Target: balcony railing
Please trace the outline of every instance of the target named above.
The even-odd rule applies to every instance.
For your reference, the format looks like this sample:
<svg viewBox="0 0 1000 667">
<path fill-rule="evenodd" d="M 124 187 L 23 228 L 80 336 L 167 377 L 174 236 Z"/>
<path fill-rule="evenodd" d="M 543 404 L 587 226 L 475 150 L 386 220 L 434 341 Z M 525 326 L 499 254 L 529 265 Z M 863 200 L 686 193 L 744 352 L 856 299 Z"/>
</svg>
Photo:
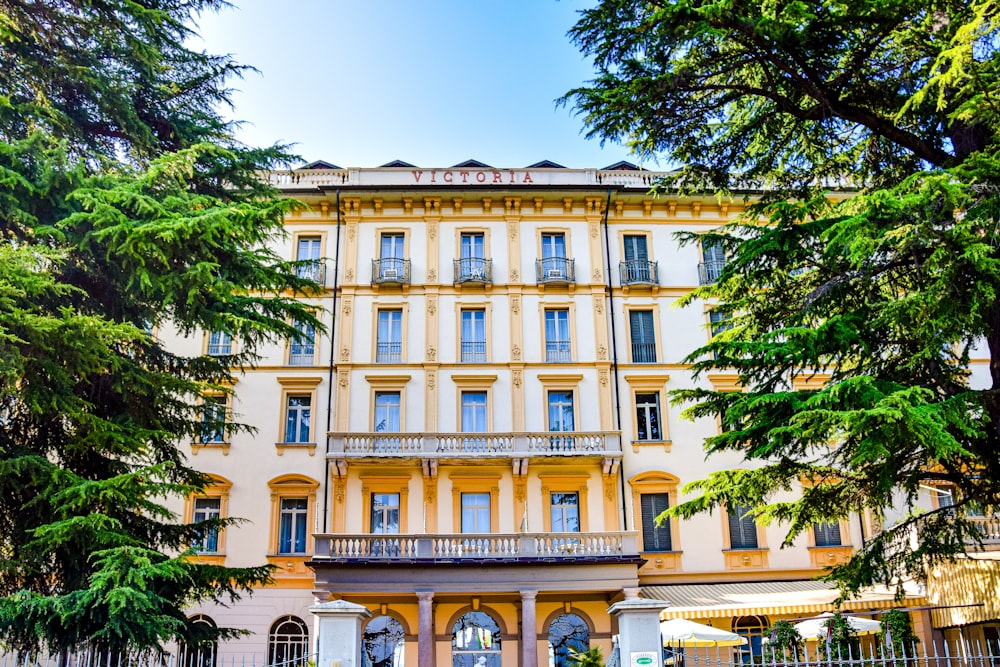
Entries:
<svg viewBox="0 0 1000 667">
<path fill-rule="evenodd" d="M 631 346 L 632 348 L 632 363 L 656 363 L 656 347 L 655 343 L 633 342 Z"/>
<path fill-rule="evenodd" d="M 571 346 L 570 341 L 546 341 L 545 346 L 545 361 L 548 363 L 567 363 L 572 362 Z"/>
<path fill-rule="evenodd" d="M 471 559 L 502 560 L 523 559 L 552 560 L 582 558 L 620 558 L 638 555 L 637 532 L 602 532 L 598 533 L 526 533 L 504 534 L 431 534 L 409 535 L 359 534 L 319 534 L 315 536 L 315 560 L 356 559 L 393 561 L 398 560 L 456 560 Z"/>
<path fill-rule="evenodd" d="M 454 284 L 471 283 L 487 284 L 492 282 L 492 260 L 481 258 L 469 257 L 453 260 L 454 264 Z"/>
<path fill-rule="evenodd" d="M 303 348 L 303 351 L 298 351 L 293 347 L 289 354 L 288 365 L 293 366 L 313 366 L 315 357 L 313 348 L 309 347 L 310 348 Z"/>
<path fill-rule="evenodd" d="M 620 278 L 622 286 L 641 285 L 658 285 L 658 263 L 642 260 L 628 260 L 620 263 Z"/>
<path fill-rule="evenodd" d="M 322 260 L 306 260 L 298 263 L 296 267 L 296 273 L 298 277 L 311 280 L 321 286 L 325 286 L 326 278 L 326 263 Z"/>
<path fill-rule="evenodd" d="M 383 258 L 372 260 L 372 284 L 410 284 L 410 260 L 395 258 Z"/>
<path fill-rule="evenodd" d="M 570 455 L 612 456 L 621 454 L 621 436 L 616 432 L 573 432 L 511 433 L 328 433 L 330 454 L 339 458 L 381 456 L 418 456 L 426 458 L 476 457 L 485 454 L 505 457 L 515 455 L 559 456 Z"/>
<path fill-rule="evenodd" d="M 575 282 L 575 260 L 561 257 L 550 257 L 536 260 L 536 281 L 540 284 L 569 284 Z"/>
<path fill-rule="evenodd" d="M 718 260 L 714 261 L 702 262 L 698 264 L 699 274 L 699 284 L 704 285 L 716 282 L 719 278 L 726 263 L 725 260 Z"/>
<path fill-rule="evenodd" d="M 486 345 L 485 341 L 461 341 L 461 362 L 466 363 L 485 363 L 487 360 L 486 349 Z"/>
<path fill-rule="evenodd" d="M 1000 545 L 1000 516 L 978 517 L 972 516 L 967 519 L 974 523 L 982 536 L 984 545 Z"/>
<path fill-rule="evenodd" d="M 401 342 L 376 342 L 376 363 L 385 364 L 396 364 L 401 363 L 401 356 L 402 346 Z"/>
</svg>

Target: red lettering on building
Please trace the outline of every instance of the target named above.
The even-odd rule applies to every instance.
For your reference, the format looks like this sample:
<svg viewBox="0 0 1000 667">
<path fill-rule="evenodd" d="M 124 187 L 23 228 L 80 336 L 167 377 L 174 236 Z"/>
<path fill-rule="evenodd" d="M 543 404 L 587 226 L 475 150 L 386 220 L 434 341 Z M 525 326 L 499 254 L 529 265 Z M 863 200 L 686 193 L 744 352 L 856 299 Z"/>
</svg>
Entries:
<svg viewBox="0 0 1000 667">
<path fill-rule="evenodd" d="M 415 180 L 415 182 L 419 183 L 421 179 L 423 172 L 424 171 L 419 171 L 415 170 L 410 173 L 412 173 Z"/>
<path fill-rule="evenodd" d="M 452 172 L 448 171 L 443 173 L 443 178 L 444 182 L 448 183 L 452 183 L 453 182 L 452 178 L 453 176 Z"/>
<path fill-rule="evenodd" d="M 512 170 L 509 171 L 510 179 L 509 183 L 515 183 L 515 172 Z"/>
<path fill-rule="evenodd" d="M 477 182 L 482 183 L 486 182 L 486 173 L 482 171 L 478 171 L 477 173 L 476 171 L 476 178 Z"/>
<path fill-rule="evenodd" d="M 460 175 L 462 179 L 462 183 L 467 183 L 468 181 L 468 177 L 470 172 L 466 171 L 462 171 L 461 170 Z"/>
<path fill-rule="evenodd" d="M 502 178 L 500 172 L 493 171 L 493 183 L 502 183 Z"/>
<path fill-rule="evenodd" d="M 434 183 L 436 182 L 436 170 L 432 170 L 431 175 L 431 182 Z"/>
<path fill-rule="evenodd" d="M 522 183 L 533 183 L 533 181 L 531 177 L 529 172 L 525 172 L 524 177 Z"/>
</svg>

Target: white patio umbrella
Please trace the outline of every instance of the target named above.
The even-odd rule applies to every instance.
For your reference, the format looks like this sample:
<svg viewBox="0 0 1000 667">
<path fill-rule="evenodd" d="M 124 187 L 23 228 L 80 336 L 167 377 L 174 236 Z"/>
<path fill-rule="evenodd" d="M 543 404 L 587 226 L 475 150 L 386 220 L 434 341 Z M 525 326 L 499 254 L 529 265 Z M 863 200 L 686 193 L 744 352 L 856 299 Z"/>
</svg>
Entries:
<svg viewBox="0 0 1000 667">
<path fill-rule="evenodd" d="M 665 646 L 687 647 L 737 646 L 746 644 L 747 640 L 738 634 L 717 628 L 700 624 L 686 619 L 671 619 L 660 623 L 660 629 L 663 642 Z"/>
<path fill-rule="evenodd" d="M 834 615 L 826 611 L 818 617 L 803 621 L 793 626 L 799 633 L 805 641 L 825 640 L 827 635 L 825 623 Z M 845 616 L 849 625 L 853 628 L 858 635 L 864 635 L 873 634 L 881 631 L 881 625 L 879 621 L 851 616 Z"/>
</svg>

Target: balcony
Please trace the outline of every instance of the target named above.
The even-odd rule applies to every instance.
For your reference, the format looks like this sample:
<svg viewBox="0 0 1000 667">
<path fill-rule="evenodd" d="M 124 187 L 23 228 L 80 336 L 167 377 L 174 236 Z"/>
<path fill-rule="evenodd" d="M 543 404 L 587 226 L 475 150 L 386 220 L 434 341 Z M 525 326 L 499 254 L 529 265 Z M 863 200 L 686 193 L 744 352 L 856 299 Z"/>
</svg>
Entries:
<svg viewBox="0 0 1000 667">
<path fill-rule="evenodd" d="M 632 353 L 632 363 L 656 363 L 657 359 L 656 354 L 656 343 L 636 342 L 631 343 Z"/>
<path fill-rule="evenodd" d="M 571 342 L 567 340 L 558 340 L 554 341 L 545 341 L 545 359 L 546 363 L 568 363 L 572 362 Z"/>
<path fill-rule="evenodd" d="M 1000 516 L 969 516 L 968 519 L 975 524 L 982 537 L 982 542 L 984 546 L 993 547 L 1000 546 Z"/>
<path fill-rule="evenodd" d="M 401 363 L 402 342 L 376 342 L 376 357 L 375 362 L 381 364 L 396 364 Z"/>
<path fill-rule="evenodd" d="M 553 432 L 531 433 L 378 433 L 328 433 L 330 456 L 338 459 L 380 457 L 403 458 L 481 458 L 486 455 L 502 458 L 541 456 L 601 456 L 619 457 L 621 453 L 621 441 L 618 432 Z"/>
<path fill-rule="evenodd" d="M 642 260 L 628 260 L 620 263 L 620 278 L 622 286 L 655 286 L 659 284 L 658 277 L 658 263 Z"/>
<path fill-rule="evenodd" d="M 533 560 L 554 561 L 566 559 L 616 559 L 637 557 L 638 553 L 637 532 L 603 532 L 599 533 L 525 533 L 503 534 L 431 534 L 409 535 L 359 534 L 315 534 L 315 560 L 355 560 L 392 562 L 397 561 L 411 562 L 416 560 L 441 561 L 484 560 L 506 561 L 519 560 Z"/>
<path fill-rule="evenodd" d="M 455 285 L 464 284 L 492 284 L 492 260 L 481 258 L 469 257 L 453 260 L 454 264 L 454 277 L 453 281 Z"/>
<path fill-rule="evenodd" d="M 372 285 L 405 285 L 410 283 L 410 260 L 395 258 L 383 258 L 372 260 Z"/>
<path fill-rule="evenodd" d="M 485 341 L 461 341 L 460 360 L 463 363 L 487 363 L 486 345 Z"/>
<path fill-rule="evenodd" d="M 699 285 L 705 285 L 715 283 L 719 278 L 726 263 L 725 260 L 700 262 L 698 266 L 699 274 Z"/>
<path fill-rule="evenodd" d="M 325 286 L 326 282 L 326 263 L 322 260 L 305 260 L 297 263 L 296 268 L 296 275 L 300 278 L 311 280 L 321 286 Z"/>
<path fill-rule="evenodd" d="M 541 285 L 545 284 L 552 285 L 567 285 L 575 283 L 575 260 L 561 257 L 550 257 L 536 260 L 536 282 Z"/>
</svg>

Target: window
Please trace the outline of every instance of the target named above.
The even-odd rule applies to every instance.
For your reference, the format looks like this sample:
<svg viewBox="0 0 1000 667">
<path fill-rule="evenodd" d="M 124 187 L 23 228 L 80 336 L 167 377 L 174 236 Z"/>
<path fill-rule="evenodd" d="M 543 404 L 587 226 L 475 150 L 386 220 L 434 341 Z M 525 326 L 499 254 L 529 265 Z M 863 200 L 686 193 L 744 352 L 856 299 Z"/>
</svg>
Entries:
<svg viewBox="0 0 1000 667">
<path fill-rule="evenodd" d="M 842 546 L 841 534 L 839 522 L 821 522 L 813 526 L 816 547 Z"/>
<path fill-rule="evenodd" d="M 651 393 L 635 393 L 636 410 L 637 441 L 659 441 L 663 439 L 660 425 L 659 394 L 655 392 Z"/>
<path fill-rule="evenodd" d="M 562 363 L 571 361 L 571 346 L 569 324 L 569 309 L 546 309 L 545 314 L 545 361 L 549 363 Z"/>
<path fill-rule="evenodd" d="M 562 283 L 573 282 L 575 278 L 573 261 L 566 258 L 566 235 L 561 232 L 543 232 L 540 239 L 541 245 L 541 258 L 537 263 L 537 274 L 536 278 L 539 283 Z"/>
<path fill-rule="evenodd" d="M 653 363 L 657 362 L 656 353 L 656 347 L 654 327 L 654 313 L 650 310 L 631 310 L 629 314 L 632 357 L 633 363 Z"/>
<path fill-rule="evenodd" d="M 218 645 L 214 640 L 206 644 L 200 644 L 196 647 L 180 643 L 179 652 L 178 667 L 215 667 Z M 214 621 L 206 615 L 201 614 L 193 616 L 189 619 L 192 625 L 199 625 L 208 626 L 204 629 L 213 629 L 217 627 Z"/>
<path fill-rule="evenodd" d="M 211 356 L 222 356 L 232 354 L 232 336 L 228 333 L 220 331 L 214 331 L 209 334 L 207 350 L 207 354 Z"/>
<path fill-rule="evenodd" d="M 750 513 L 752 508 L 746 506 L 734 505 L 728 509 L 728 525 L 731 549 L 754 549 L 758 548 L 757 528 L 753 517 Z"/>
<path fill-rule="evenodd" d="M 669 507 L 669 493 L 646 493 L 640 495 L 640 502 L 642 530 L 643 551 L 647 552 L 668 551 L 672 550 L 671 532 L 669 519 L 662 525 L 656 525 L 656 518 Z"/>
<path fill-rule="evenodd" d="M 625 261 L 620 264 L 621 277 L 622 285 L 643 284 L 657 284 L 657 268 L 655 263 L 649 261 L 648 242 L 647 236 L 642 234 L 625 234 L 623 238 L 624 253 Z"/>
<path fill-rule="evenodd" d="M 404 663 L 405 634 L 403 626 L 396 620 L 389 616 L 379 616 L 370 620 L 365 627 L 363 635 L 362 652 L 362 667 L 403 667 Z"/>
<path fill-rule="evenodd" d="M 491 616 L 481 611 L 470 611 L 457 620 L 453 628 L 452 655 L 453 660 L 452 667 L 501 667 L 501 637 L 499 625 Z"/>
<path fill-rule="evenodd" d="M 541 233 L 542 259 L 559 258 L 566 258 L 566 254 L 565 233 Z"/>
<path fill-rule="evenodd" d="M 226 396 L 210 396 L 205 398 L 201 407 L 201 426 L 200 443 L 205 444 L 215 444 L 224 443 L 226 434 L 227 400 Z"/>
<path fill-rule="evenodd" d="M 716 282 L 719 278 L 726 262 L 725 251 L 721 241 L 715 239 L 703 238 L 701 243 L 703 260 L 699 267 L 699 276 L 700 284 L 708 284 Z"/>
<path fill-rule="evenodd" d="M 461 361 L 467 363 L 483 363 L 487 362 L 486 347 L 486 313 L 484 309 L 461 310 Z"/>
<path fill-rule="evenodd" d="M 279 665 L 283 667 L 306 667 L 309 651 L 309 640 L 307 626 L 302 620 L 294 616 L 289 615 L 280 618 L 272 625 L 269 632 L 267 649 L 269 665 Z"/>
<path fill-rule="evenodd" d="M 321 259 L 321 236 L 299 236 L 297 242 L 296 259 L 298 263 L 296 270 L 298 276 L 321 284 L 325 281 L 324 269 Z"/>
<path fill-rule="evenodd" d="M 382 391 L 375 392 L 375 404 L 374 427 L 375 432 L 398 433 L 401 429 L 400 417 L 401 411 L 401 394 L 397 391 L 392 392 Z"/>
<path fill-rule="evenodd" d="M 484 232 L 461 232 L 459 239 L 459 259 L 455 260 L 454 271 L 454 280 L 456 284 L 465 282 L 482 283 L 491 282 L 491 261 L 486 258 L 486 236 Z"/>
<path fill-rule="evenodd" d="M 479 534 L 490 533 L 491 495 L 487 493 L 461 493 L 461 532 L 465 534 Z"/>
<path fill-rule="evenodd" d="M 381 259 L 403 259 L 405 255 L 405 235 L 401 233 L 385 233 L 381 235 L 380 256 Z"/>
<path fill-rule="evenodd" d="M 578 663 L 572 659 L 573 652 L 586 652 L 589 648 L 590 644 L 589 625 L 577 614 L 565 613 L 554 619 L 549 627 L 548 641 L 549 651 L 549 667 L 572 667 Z"/>
<path fill-rule="evenodd" d="M 297 332 L 289 341 L 289 365 L 313 365 L 315 356 L 315 327 L 310 323 L 297 321 L 292 324 Z"/>
<path fill-rule="evenodd" d="M 575 414 L 573 395 L 573 391 L 549 391 L 547 395 L 548 411 L 548 431 L 553 432 L 571 432 L 575 430 L 574 418 Z M 561 437 L 553 436 L 549 438 L 549 448 L 560 450 L 564 449 L 572 450 L 574 445 L 572 436 Z"/>
<path fill-rule="evenodd" d="M 461 396 L 461 432 L 466 433 L 488 433 L 487 391 L 462 391 Z"/>
<path fill-rule="evenodd" d="M 311 409 L 311 396 L 305 395 L 287 395 L 285 436 L 284 443 L 310 443 Z"/>
<path fill-rule="evenodd" d="M 400 493 L 371 493 L 370 534 L 400 534 Z"/>
<path fill-rule="evenodd" d="M 409 283 L 409 261 L 405 259 L 405 233 L 382 233 L 380 239 L 380 254 L 379 259 L 373 260 L 373 283 Z"/>
<path fill-rule="evenodd" d="M 551 492 L 550 497 L 550 506 L 551 528 L 552 532 L 580 532 L 579 497 L 578 493 Z"/>
<path fill-rule="evenodd" d="M 280 504 L 278 554 L 306 554 L 306 548 L 308 511 L 308 498 L 281 498 Z"/>
<path fill-rule="evenodd" d="M 763 638 L 765 630 L 770 626 L 768 619 L 760 616 L 744 616 L 735 618 L 733 622 L 732 631 L 747 639 L 747 644 L 735 648 L 739 662 L 745 664 L 758 663 L 762 655 Z"/>
<path fill-rule="evenodd" d="M 192 519 L 196 523 L 219 519 L 221 515 L 221 497 L 199 497 L 194 500 Z M 199 537 L 192 543 L 192 548 L 201 553 L 213 554 L 219 552 L 219 526 L 212 526 L 201 529 Z"/>
<path fill-rule="evenodd" d="M 376 363 L 401 363 L 402 357 L 402 309 L 380 309 L 378 313 L 378 318 L 376 338 Z"/>
</svg>

